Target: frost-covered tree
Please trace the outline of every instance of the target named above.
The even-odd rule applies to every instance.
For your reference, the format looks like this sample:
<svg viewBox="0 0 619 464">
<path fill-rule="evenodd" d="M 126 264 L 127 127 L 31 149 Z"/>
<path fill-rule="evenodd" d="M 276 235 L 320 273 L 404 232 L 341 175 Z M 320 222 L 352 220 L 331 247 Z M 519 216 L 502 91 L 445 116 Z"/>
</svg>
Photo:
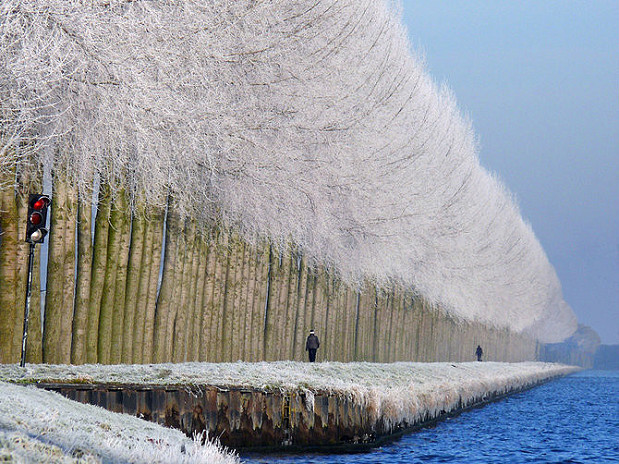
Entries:
<svg viewBox="0 0 619 464">
<path fill-rule="evenodd" d="M 557 341 L 570 335 L 576 327 L 575 315 L 564 301 L 557 276 L 529 225 L 522 218 L 514 200 L 499 180 L 479 165 L 475 135 L 470 122 L 460 114 L 451 91 L 434 83 L 425 70 L 423 59 L 412 50 L 394 4 L 376 0 L 162 1 L 4 0 L 0 6 L 0 170 L 24 173 L 48 166 L 56 177 L 61 174 L 87 196 L 97 184 L 129 192 L 132 203 L 144 198 L 163 206 L 170 197 L 180 216 L 199 213 L 237 228 L 250 243 L 264 236 L 276 243 L 295 243 L 309 259 L 327 264 L 349 282 L 401 283 L 461 318 L 531 334 L 544 341 Z"/>
</svg>

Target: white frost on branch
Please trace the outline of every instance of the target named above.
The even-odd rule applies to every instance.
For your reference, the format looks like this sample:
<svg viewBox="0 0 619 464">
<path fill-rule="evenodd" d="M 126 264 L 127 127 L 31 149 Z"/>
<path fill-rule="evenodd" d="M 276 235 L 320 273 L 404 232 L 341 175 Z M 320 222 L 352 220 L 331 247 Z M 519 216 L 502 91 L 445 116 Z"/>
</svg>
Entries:
<svg viewBox="0 0 619 464">
<path fill-rule="evenodd" d="M 368 278 L 380 285 L 401 282 L 458 317 L 526 332 L 546 342 L 560 341 L 576 330 L 576 317 L 563 299 L 559 279 L 536 238 L 502 183 L 479 165 L 475 135 L 469 121 L 462 117 L 449 88 L 437 86 L 426 72 L 423 60 L 412 51 L 397 11 L 390 2 L 370 0 L 168 1 L 4 0 L 0 7 L 0 170 L 17 164 L 25 168 L 46 162 L 66 171 L 85 190 L 96 176 L 162 204 L 170 192 L 183 214 L 216 214 L 223 223 L 239 225 L 249 240 L 264 236 L 281 243 L 293 241 L 309 258 L 326 263 L 352 283 Z"/>
</svg>

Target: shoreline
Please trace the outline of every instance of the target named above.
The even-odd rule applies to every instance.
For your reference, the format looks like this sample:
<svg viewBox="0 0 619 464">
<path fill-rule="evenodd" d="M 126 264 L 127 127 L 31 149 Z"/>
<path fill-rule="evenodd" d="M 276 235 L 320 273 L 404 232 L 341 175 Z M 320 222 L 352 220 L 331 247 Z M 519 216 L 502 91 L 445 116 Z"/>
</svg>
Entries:
<svg viewBox="0 0 619 464">
<path fill-rule="evenodd" d="M 322 363 L 274 362 L 270 363 L 234 363 L 218 364 L 194 363 L 136 366 L 29 366 L 23 371 L 0 365 L 0 380 L 34 384 L 80 402 L 94 404 L 115 412 L 123 412 L 181 430 L 188 436 L 205 432 L 220 439 L 223 445 L 246 452 L 315 450 L 333 452 L 367 449 L 448 417 L 579 370 L 572 366 L 533 362 L 512 364 L 491 362 L 453 363 Z"/>
</svg>

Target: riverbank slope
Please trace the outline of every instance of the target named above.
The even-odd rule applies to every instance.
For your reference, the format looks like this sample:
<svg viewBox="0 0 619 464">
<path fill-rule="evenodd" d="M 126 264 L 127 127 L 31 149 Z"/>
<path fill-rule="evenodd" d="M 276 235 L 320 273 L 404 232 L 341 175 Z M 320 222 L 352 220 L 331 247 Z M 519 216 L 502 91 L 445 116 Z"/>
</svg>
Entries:
<svg viewBox="0 0 619 464">
<path fill-rule="evenodd" d="M 306 447 L 371 445 L 382 439 L 514 392 L 529 388 L 547 380 L 576 371 L 575 367 L 556 364 L 531 362 L 519 363 L 474 362 L 468 363 L 303 363 L 287 361 L 268 363 L 197 363 L 105 366 L 101 365 L 28 365 L 23 369 L 15 365 L 0 366 L 0 380 L 15 383 L 35 384 L 86 403 L 98 404 L 116 412 L 124 412 L 182 430 L 187 434 L 208 432 L 221 438 L 223 444 L 237 448 L 258 447 Z"/>
</svg>

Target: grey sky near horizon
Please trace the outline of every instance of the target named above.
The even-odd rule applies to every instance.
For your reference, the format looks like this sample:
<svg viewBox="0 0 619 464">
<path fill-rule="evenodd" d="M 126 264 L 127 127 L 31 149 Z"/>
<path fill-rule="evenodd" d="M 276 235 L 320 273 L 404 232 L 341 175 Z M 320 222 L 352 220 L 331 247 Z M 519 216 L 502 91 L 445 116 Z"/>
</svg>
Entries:
<svg viewBox="0 0 619 464">
<path fill-rule="evenodd" d="M 517 200 L 523 216 L 532 226 L 562 284 L 564 297 L 582 323 L 593 328 L 605 344 L 619 344 L 619 2 L 615 0 L 530 0 L 505 2 L 474 0 L 402 0 L 404 21 L 414 50 L 425 55 L 428 71 L 438 83 L 445 82 L 453 90 L 462 112 L 470 117 L 480 141 L 480 161 L 485 168 L 498 174 Z"/>
</svg>

